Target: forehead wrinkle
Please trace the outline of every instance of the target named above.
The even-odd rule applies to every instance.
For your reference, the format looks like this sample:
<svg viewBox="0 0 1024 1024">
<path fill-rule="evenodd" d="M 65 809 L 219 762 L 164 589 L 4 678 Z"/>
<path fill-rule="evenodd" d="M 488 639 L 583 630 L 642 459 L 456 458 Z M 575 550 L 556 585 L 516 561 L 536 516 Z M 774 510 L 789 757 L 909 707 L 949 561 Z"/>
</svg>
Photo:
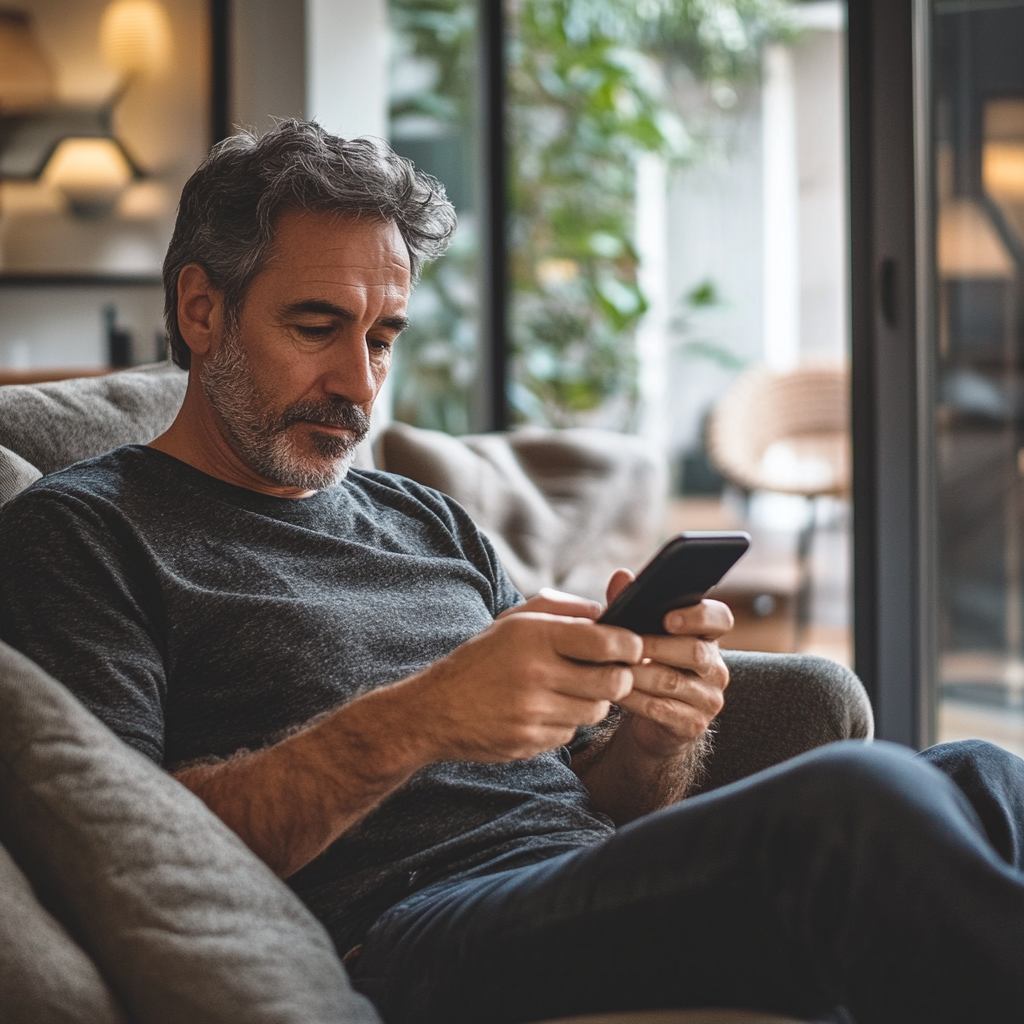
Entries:
<svg viewBox="0 0 1024 1024">
<path fill-rule="evenodd" d="M 354 322 L 359 318 L 352 310 L 329 301 L 321 299 L 312 298 L 284 304 L 280 308 L 281 314 L 298 313 L 323 314 L 332 316 L 347 322 Z"/>
</svg>

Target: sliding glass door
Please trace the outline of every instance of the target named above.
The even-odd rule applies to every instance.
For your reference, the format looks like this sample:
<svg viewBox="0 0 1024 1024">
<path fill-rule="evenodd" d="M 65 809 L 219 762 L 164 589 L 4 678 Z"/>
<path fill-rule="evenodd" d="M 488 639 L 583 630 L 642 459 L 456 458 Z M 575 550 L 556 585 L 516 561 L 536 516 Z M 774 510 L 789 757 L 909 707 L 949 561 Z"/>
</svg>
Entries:
<svg viewBox="0 0 1024 1024">
<path fill-rule="evenodd" d="M 1024 610 L 1022 604 L 1024 545 L 1024 304 L 1021 297 L 1024 247 L 1024 3 L 937 0 L 931 6 L 927 31 L 930 70 L 929 207 L 932 246 L 922 256 L 930 262 L 926 342 L 932 363 L 935 506 L 935 633 L 937 649 L 933 729 L 938 740 L 982 735 L 1024 754 Z"/>
<path fill-rule="evenodd" d="M 849 39 L 855 594 L 856 667 L 873 695 L 879 736 L 918 747 L 945 740 L 981 736 L 1024 754 L 1024 177 L 1024 0 L 851 0 Z"/>
</svg>

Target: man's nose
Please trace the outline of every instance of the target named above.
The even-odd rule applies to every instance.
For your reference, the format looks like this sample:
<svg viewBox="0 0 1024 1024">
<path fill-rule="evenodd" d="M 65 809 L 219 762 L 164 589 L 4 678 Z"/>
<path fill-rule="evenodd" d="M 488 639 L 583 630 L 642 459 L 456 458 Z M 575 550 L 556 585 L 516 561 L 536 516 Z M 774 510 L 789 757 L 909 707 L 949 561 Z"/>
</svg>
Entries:
<svg viewBox="0 0 1024 1024">
<path fill-rule="evenodd" d="M 357 405 L 366 405 L 374 400 L 379 386 L 374 371 L 368 345 L 364 337 L 337 348 L 325 377 L 325 387 L 330 394 L 342 397 Z"/>
</svg>

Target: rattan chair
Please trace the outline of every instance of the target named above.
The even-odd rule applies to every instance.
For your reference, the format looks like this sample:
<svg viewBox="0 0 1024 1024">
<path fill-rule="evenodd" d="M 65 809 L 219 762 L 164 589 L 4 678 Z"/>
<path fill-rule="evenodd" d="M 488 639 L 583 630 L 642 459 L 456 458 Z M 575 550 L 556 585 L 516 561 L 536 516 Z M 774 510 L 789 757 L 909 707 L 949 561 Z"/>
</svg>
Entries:
<svg viewBox="0 0 1024 1024">
<path fill-rule="evenodd" d="M 795 611 L 797 648 L 802 644 L 809 620 L 813 577 L 810 561 L 817 519 L 817 499 L 823 497 L 846 498 L 850 489 L 849 423 L 849 377 L 844 368 L 814 366 L 781 373 L 758 367 L 743 374 L 716 404 L 708 424 L 708 447 L 710 458 L 725 478 L 748 495 L 755 490 L 800 495 L 807 500 L 807 515 L 798 537 L 799 582 Z"/>
</svg>

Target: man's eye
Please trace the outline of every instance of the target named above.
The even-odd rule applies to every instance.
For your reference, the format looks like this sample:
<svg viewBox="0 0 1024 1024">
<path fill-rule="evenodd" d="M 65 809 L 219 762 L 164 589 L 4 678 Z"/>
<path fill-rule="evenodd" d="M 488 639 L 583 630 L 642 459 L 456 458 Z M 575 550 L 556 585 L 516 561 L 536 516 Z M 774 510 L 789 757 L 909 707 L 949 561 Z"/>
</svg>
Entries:
<svg viewBox="0 0 1024 1024">
<path fill-rule="evenodd" d="M 390 352 L 393 345 L 393 341 L 386 339 L 376 339 L 368 338 L 367 341 L 370 347 L 380 352 Z"/>
<path fill-rule="evenodd" d="M 312 339 L 321 339 L 325 338 L 331 334 L 333 330 L 332 325 L 296 325 L 296 330 L 305 337 Z"/>
</svg>

